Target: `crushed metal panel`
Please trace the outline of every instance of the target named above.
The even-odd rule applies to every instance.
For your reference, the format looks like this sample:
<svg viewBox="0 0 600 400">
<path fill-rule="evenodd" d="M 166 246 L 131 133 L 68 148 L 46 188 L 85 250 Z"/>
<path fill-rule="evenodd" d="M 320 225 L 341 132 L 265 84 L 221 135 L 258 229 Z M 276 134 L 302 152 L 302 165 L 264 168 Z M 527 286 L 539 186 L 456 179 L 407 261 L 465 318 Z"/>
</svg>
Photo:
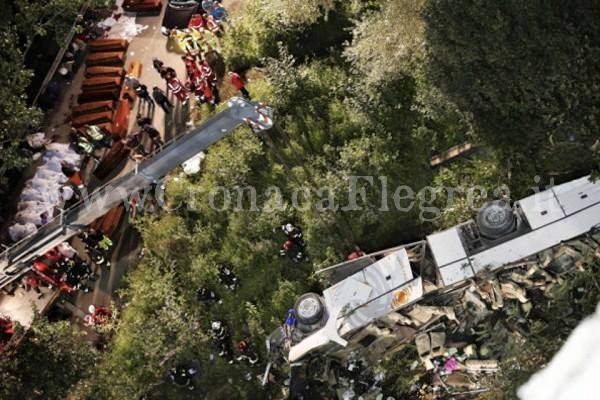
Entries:
<svg viewBox="0 0 600 400">
<path fill-rule="evenodd" d="M 312 351 L 327 345 L 330 343 L 330 338 L 326 334 L 325 329 L 320 329 L 297 344 L 291 347 L 289 353 L 289 363 L 297 361 Z"/>
<path fill-rule="evenodd" d="M 405 249 L 400 249 L 365 268 L 362 270 L 330 287 L 323 292 L 324 296 L 329 302 L 328 307 L 338 308 L 342 308 L 350 304 L 357 307 L 370 300 L 375 299 L 390 291 L 408 281 L 412 280 L 413 277 L 407 253 Z M 351 282 L 360 282 L 370 288 L 367 297 L 357 297 L 357 283 Z M 363 289 L 360 294 L 366 293 Z"/>
<path fill-rule="evenodd" d="M 371 264 L 375 262 L 375 259 L 370 257 L 363 257 L 358 259 L 350 261 L 341 265 L 338 267 L 325 272 L 323 273 L 328 274 L 328 278 L 330 285 L 334 285 L 338 283 L 344 279 L 358 272 L 366 267 Z"/>
<path fill-rule="evenodd" d="M 325 290 L 323 293 L 327 310 L 350 310 L 355 309 L 366 303 L 372 297 L 373 287 L 360 280 L 352 278 L 348 278 Z M 348 326 L 346 332 L 361 326 L 366 323 L 364 318 L 352 318 L 352 314 L 350 317 L 343 317 L 341 326 Z M 365 316 L 362 312 L 359 316 L 363 317 Z M 367 318 L 367 322 L 371 320 L 371 318 Z"/>
<path fill-rule="evenodd" d="M 377 262 L 363 269 L 362 272 L 364 279 L 368 282 L 377 282 L 381 281 L 382 287 L 391 289 L 399 286 L 411 280 L 413 276 L 407 252 L 405 249 L 401 249 L 383 258 Z"/>
<path fill-rule="evenodd" d="M 591 182 L 587 176 L 555 187 L 552 189 L 566 214 L 570 215 L 582 209 L 593 205 L 600 202 L 600 182 Z"/>
<path fill-rule="evenodd" d="M 327 307 L 346 307 L 347 312 L 339 320 L 339 331 L 341 335 L 348 333 L 368 324 L 374 320 L 386 315 L 395 309 L 402 307 L 421 298 L 423 294 L 422 279 L 418 278 L 414 279 L 406 250 L 400 249 L 352 277 L 367 284 L 373 289 L 367 301 L 364 297 L 358 298 L 350 294 L 350 287 L 341 286 L 345 281 L 341 282 L 336 286 L 338 293 L 330 293 L 330 288 L 325 290 L 324 294 L 327 302 Z M 344 291 L 343 296 L 339 291 Z"/>
<path fill-rule="evenodd" d="M 373 287 L 363 280 L 350 277 L 327 289 L 323 293 L 327 303 L 327 306 L 332 308 L 343 307 L 349 304 L 356 304 L 357 306 L 365 302 L 370 298 L 373 291 Z"/>
<path fill-rule="evenodd" d="M 468 260 L 462 260 L 451 264 L 439 269 L 440 274 L 444 283 L 444 285 L 449 286 L 453 284 L 473 277 L 474 273 Z"/>
<path fill-rule="evenodd" d="M 501 244 L 492 248 L 477 254 L 470 258 L 471 264 L 476 273 L 486 268 L 496 269 L 504 265 L 509 264 L 538 253 L 546 249 L 557 245 L 564 241 L 577 237 L 589 231 L 596 225 L 600 223 L 600 203 L 570 216 Z"/>
<path fill-rule="evenodd" d="M 427 237 L 430 249 L 438 267 L 442 267 L 444 266 L 466 258 L 467 256 L 460 237 L 458 227 L 454 227 L 447 230 L 435 233 Z"/>
<path fill-rule="evenodd" d="M 536 229 L 565 217 L 566 216 L 561 207 L 552 190 L 548 190 L 533 195 L 518 201 L 518 203 L 523 212 L 531 228 Z"/>
</svg>

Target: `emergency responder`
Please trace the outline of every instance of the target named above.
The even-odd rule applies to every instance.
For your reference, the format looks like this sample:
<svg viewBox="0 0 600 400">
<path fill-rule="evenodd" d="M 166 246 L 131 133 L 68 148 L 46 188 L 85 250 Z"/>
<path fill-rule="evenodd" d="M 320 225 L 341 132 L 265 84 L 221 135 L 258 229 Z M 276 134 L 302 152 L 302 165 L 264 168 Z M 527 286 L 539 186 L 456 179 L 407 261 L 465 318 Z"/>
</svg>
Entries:
<svg viewBox="0 0 600 400">
<path fill-rule="evenodd" d="M 161 72 L 164 67 L 164 62 L 157 58 L 153 58 L 153 66 L 156 71 L 160 74 Z"/>
<path fill-rule="evenodd" d="M 133 85 L 133 88 L 139 99 L 147 103 L 150 108 L 154 107 L 154 103 L 149 93 L 146 85 L 142 84 L 137 81 L 135 81 Z"/>
<path fill-rule="evenodd" d="M 236 361 L 241 362 L 246 362 L 249 366 L 253 366 L 259 361 L 259 357 L 257 353 L 251 349 L 247 341 L 242 340 L 237 343 L 236 347 L 240 355 L 236 357 Z"/>
<path fill-rule="evenodd" d="M 161 138 L 160 132 L 155 128 L 151 124 L 151 118 L 147 117 L 141 117 L 143 118 L 138 118 L 137 123 L 141 128 L 141 132 L 147 134 L 150 139 L 152 143 L 152 153 L 156 150 L 161 149 L 164 144 Z"/>
<path fill-rule="evenodd" d="M 95 276 L 90 266 L 84 261 L 76 256 L 71 259 L 64 259 L 59 262 L 60 269 L 64 271 L 64 276 L 63 280 L 71 287 L 78 290 L 81 290 L 88 293 L 91 289 L 84 283 L 89 280 L 95 280 Z"/>
<path fill-rule="evenodd" d="M 173 68 L 165 66 L 163 62 L 160 60 L 154 57 L 153 62 L 153 66 L 163 79 L 167 80 L 176 77 L 176 72 Z"/>
<path fill-rule="evenodd" d="M 217 302 L 218 304 L 222 304 L 222 300 L 220 300 L 219 296 L 212 290 L 206 287 L 202 287 L 196 290 L 196 299 L 201 302 Z"/>
<path fill-rule="evenodd" d="M 169 101 L 168 97 L 164 91 L 159 88 L 155 86 L 154 88 L 153 86 L 153 91 L 152 95 L 157 104 L 161 107 L 166 114 L 170 113 L 173 107 L 173 104 Z"/>
<path fill-rule="evenodd" d="M 238 281 L 236 275 L 227 267 L 222 265 L 218 267 L 218 276 L 219 282 L 225 286 L 232 291 L 235 291 L 238 285 Z"/>
<path fill-rule="evenodd" d="M 109 135 L 96 125 L 87 126 L 87 127 L 84 131 L 85 135 L 91 139 L 95 143 L 98 148 L 111 148 L 113 143 L 111 136 Z"/>
<path fill-rule="evenodd" d="M 108 255 L 113 245 L 112 241 L 108 236 L 101 232 L 91 228 L 79 235 L 81 237 L 86 249 L 90 255 L 91 260 L 97 265 L 101 266 L 104 265 L 109 270 L 111 265 Z"/>
<path fill-rule="evenodd" d="M 213 89 L 208 83 L 205 79 L 198 78 L 194 87 L 196 98 L 199 102 L 214 105 L 215 103 L 215 99 Z"/>
<path fill-rule="evenodd" d="M 92 326 L 105 325 L 109 322 L 112 316 L 112 313 L 108 307 L 102 306 L 97 306 L 91 305 L 88 307 L 89 315 L 85 316 L 85 321 L 88 326 Z"/>
<path fill-rule="evenodd" d="M 249 100 L 252 100 L 248 91 L 245 87 L 245 82 L 241 76 L 238 73 L 234 72 L 230 72 L 227 74 L 229 74 L 231 81 L 232 85 L 236 88 L 236 90 L 240 91 L 245 98 Z"/>
<path fill-rule="evenodd" d="M 188 103 L 187 102 L 189 97 L 183 85 L 179 79 L 175 77 L 167 78 L 167 93 L 171 92 L 175 97 L 184 104 Z"/>
<path fill-rule="evenodd" d="M 296 242 L 300 245 L 303 245 L 303 237 L 302 230 L 298 227 L 294 225 L 291 223 L 286 223 L 281 226 L 281 231 L 285 234 L 287 238 Z"/>
<path fill-rule="evenodd" d="M 284 242 L 280 251 L 280 255 L 284 256 L 288 255 L 296 264 L 304 259 L 304 254 L 301 247 L 293 240 L 288 239 Z"/>
<path fill-rule="evenodd" d="M 141 141 L 141 137 L 138 131 L 130 135 L 126 139 L 122 139 L 126 149 L 130 151 L 130 157 L 135 160 L 136 156 L 140 156 L 144 157 L 148 156 L 148 153 L 145 149 Z"/>
<path fill-rule="evenodd" d="M 84 156 L 87 156 L 91 158 L 97 163 L 101 162 L 95 155 L 95 147 L 93 143 L 84 135 L 77 134 L 76 136 L 71 136 L 71 142 L 76 152 Z"/>
<path fill-rule="evenodd" d="M 214 104 L 220 103 L 220 99 L 217 82 L 217 78 L 216 74 L 213 69 L 207 61 L 208 60 L 203 60 L 199 65 L 200 76 L 205 80 L 208 84 L 210 88 Z M 209 102 L 207 98 L 205 101 Z"/>
<path fill-rule="evenodd" d="M 180 365 L 176 367 L 174 365 L 168 372 L 168 380 L 172 383 L 179 386 L 186 387 L 190 390 L 194 390 L 194 386 L 192 382 L 193 377 L 199 373 L 199 369 L 193 366 L 188 366 Z"/>
<path fill-rule="evenodd" d="M 233 363 L 232 353 L 231 346 L 231 336 L 227 327 L 224 322 L 218 320 L 211 322 L 211 335 L 213 339 L 213 342 L 219 352 L 218 355 L 223 358 L 227 359 L 230 364 Z"/>
</svg>

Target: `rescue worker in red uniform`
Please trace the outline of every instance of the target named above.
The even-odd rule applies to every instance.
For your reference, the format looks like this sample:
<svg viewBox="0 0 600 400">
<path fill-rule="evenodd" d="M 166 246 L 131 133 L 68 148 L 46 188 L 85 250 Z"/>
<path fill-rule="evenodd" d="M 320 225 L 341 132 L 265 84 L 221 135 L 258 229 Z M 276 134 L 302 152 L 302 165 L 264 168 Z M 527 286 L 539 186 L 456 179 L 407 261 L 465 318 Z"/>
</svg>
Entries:
<svg viewBox="0 0 600 400">
<path fill-rule="evenodd" d="M 208 15 L 206 19 L 206 28 L 216 36 L 219 37 L 221 36 L 223 32 L 222 27 L 214 18 L 212 15 Z"/>
<path fill-rule="evenodd" d="M 196 30 L 201 31 L 204 29 L 205 23 L 204 19 L 202 15 L 203 14 L 193 14 L 190 19 L 189 24 L 188 22 L 188 27 Z"/>
<path fill-rule="evenodd" d="M 168 91 L 172 92 L 178 99 L 180 101 L 185 104 L 188 100 L 189 96 L 183 85 L 179 79 L 174 77 L 167 80 L 167 85 Z"/>
<path fill-rule="evenodd" d="M 209 63 L 205 60 L 204 60 L 199 64 L 199 69 L 201 77 L 211 84 L 216 83 L 216 75 L 213 70 Z"/>
<path fill-rule="evenodd" d="M 232 85 L 236 88 L 236 90 L 240 91 L 245 98 L 249 100 L 252 100 L 248 91 L 245 87 L 245 82 L 241 76 L 238 73 L 234 72 L 229 72 L 229 74 L 231 81 Z"/>
<path fill-rule="evenodd" d="M 199 70 L 202 78 L 207 82 L 210 87 L 212 93 L 213 101 L 211 104 L 217 104 L 220 102 L 220 98 L 217 83 L 217 77 L 214 71 L 210 65 L 205 59 L 199 64 Z"/>
<path fill-rule="evenodd" d="M 195 61 L 194 57 L 188 55 L 183 57 L 182 58 L 186 67 L 186 71 L 188 79 L 186 83 L 186 89 L 190 92 L 194 93 L 198 101 L 202 101 L 201 99 L 203 95 L 203 87 L 204 85 L 199 68 Z"/>
<path fill-rule="evenodd" d="M 365 255 L 365 253 L 357 246 L 355 246 L 352 252 L 347 256 L 347 260 L 350 261 L 361 257 Z"/>
</svg>

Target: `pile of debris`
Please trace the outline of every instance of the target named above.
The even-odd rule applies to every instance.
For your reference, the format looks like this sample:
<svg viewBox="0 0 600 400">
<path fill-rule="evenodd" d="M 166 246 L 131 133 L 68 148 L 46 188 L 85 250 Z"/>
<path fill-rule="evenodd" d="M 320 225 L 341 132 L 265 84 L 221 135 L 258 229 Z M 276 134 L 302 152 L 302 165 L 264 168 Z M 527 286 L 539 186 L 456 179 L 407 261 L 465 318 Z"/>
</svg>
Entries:
<svg viewBox="0 0 600 400">
<path fill-rule="evenodd" d="M 496 373 L 499 369 L 498 360 L 503 354 L 509 335 L 524 339 L 527 334 L 527 321 L 530 314 L 543 306 L 554 297 L 556 290 L 572 274 L 585 269 L 587 260 L 600 256 L 600 248 L 597 238 L 590 237 L 568 242 L 543 252 L 532 258 L 507 267 L 496 273 L 487 272 L 479 275 L 466 285 L 445 295 L 443 302 L 446 306 L 416 305 L 411 309 L 402 313 L 403 323 L 417 328 L 419 332 L 414 338 L 420 360 L 431 379 L 425 386 L 415 387 L 414 390 L 423 393 L 427 392 L 435 398 L 446 398 L 459 395 L 477 394 L 488 390 L 481 384 L 483 375 Z M 432 325 L 433 320 L 438 324 Z"/>
<path fill-rule="evenodd" d="M 335 347 L 326 353 L 317 353 L 301 365 L 292 367 L 301 378 L 298 385 L 290 385 L 290 398 L 307 398 L 389 400 L 401 395 L 403 399 L 431 399 L 476 398 L 489 389 L 485 386 L 491 381 L 513 348 L 528 339 L 531 320 L 539 319 L 565 284 L 578 272 L 586 270 L 589 262 L 600 255 L 600 231 L 559 245 L 496 271 L 485 270 L 472 279 L 464 281 L 450 288 L 430 291 L 416 303 L 380 317 L 351 336 L 347 347 Z M 282 327 L 277 340 L 270 338 L 274 347 L 286 337 Z M 418 359 L 410 353 L 415 347 Z M 394 387 L 398 381 L 403 388 Z M 295 391 L 303 395 L 294 397 Z M 278 361 L 274 361 L 274 370 Z"/>
</svg>

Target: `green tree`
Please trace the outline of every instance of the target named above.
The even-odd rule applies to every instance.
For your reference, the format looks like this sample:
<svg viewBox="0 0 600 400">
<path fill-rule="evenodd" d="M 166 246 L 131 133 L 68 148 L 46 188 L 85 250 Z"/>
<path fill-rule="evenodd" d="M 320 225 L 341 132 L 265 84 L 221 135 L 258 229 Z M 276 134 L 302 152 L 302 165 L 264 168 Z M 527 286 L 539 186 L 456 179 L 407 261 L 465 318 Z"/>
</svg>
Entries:
<svg viewBox="0 0 600 400">
<path fill-rule="evenodd" d="M 0 358 L 0 374 L 2 382 L 0 386 L 0 397 L 7 400 L 16 399 L 52 399 L 61 400 L 67 398 L 67 394 L 75 390 L 80 381 L 87 379 L 92 375 L 99 356 L 97 350 L 85 338 L 85 333 L 72 326 L 66 321 L 53 323 L 49 322 L 43 317 L 37 317 L 17 348 Z"/>
<path fill-rule="evenodd" d="M 378 9 L 365 14 L 353 29 L 353 39 L 351 45 L 346 48 L 344 53 L 354 67 L 364 78 L 369 85 L 387 79 L 393 79 L 398 73 L 405 73 L 418 66 L 424 57 L 425 51 L 425 23 L 420 16 L 426 0 L 385 0 L 380 2 Z"/>
<path fill-rule="evenodd" d="M 18 0 L 14 1 L 0 0 L 0 8 L 5 11 L 4 20 L 0 27 L 0 180 L 8 169 L 24 167 L 28 161 L 19 151 L 19 144 L 26 134 L 39 127 L 42 115 L 41 111 L 29 103 L 25 92 L 31 81 L 32 72 L 25 68 L 25 58 L 36 38 L 47 36 L 58 45 L 63 45 L 68 33 L 74 25 L 77 14 L 86 0 L 54 0 L 46 1 Z M 106 4 L 105 0 L 95 0 L 86 3 L 90 6 Z"/>
<path fill-rule="evenodd" d="M 600 85 L 597 60 L 600 32 L 597 19 L 600 9 L 598 3 L 581 1 L 564 3 L 505 1 L 501 2 L 457 1 L 428 1 L 423 13 L 426 23 L 427 56 L 426 61 L 429 78 L 462 110 L 472 114 L 474 124 L 480 136 L 501 153 L 501 159 L 509 160 L 514 176 L 523 172 L 532 176 L 532 172 L 571 172 L 574 163 L 545 165 L 540 155 L 561 143 L 577 142 L 582 159 L 592 160 L 591 147 L 597 139 L 599 114 L 594 88 Z M 585 171 L 598 166 L 598 154 L 593 162 L 575 166 Z"/>
<path fill-rule="evenodd" d="M 6 170 L 23 166 L 28 162 L 19 151 L 19 145 L 25 134 L 36 128 L 41 120 L 41 114 L 40 110 L 27 104 L 25 90 L 30 83 L 31 72 L 23 68 L 24 57 L 19 44 L 19 36 L 17 31 L 9 26 L 0 27 L 0 69 L 0 160 L 0 177 L 4 176 Z"/>
</svg>

